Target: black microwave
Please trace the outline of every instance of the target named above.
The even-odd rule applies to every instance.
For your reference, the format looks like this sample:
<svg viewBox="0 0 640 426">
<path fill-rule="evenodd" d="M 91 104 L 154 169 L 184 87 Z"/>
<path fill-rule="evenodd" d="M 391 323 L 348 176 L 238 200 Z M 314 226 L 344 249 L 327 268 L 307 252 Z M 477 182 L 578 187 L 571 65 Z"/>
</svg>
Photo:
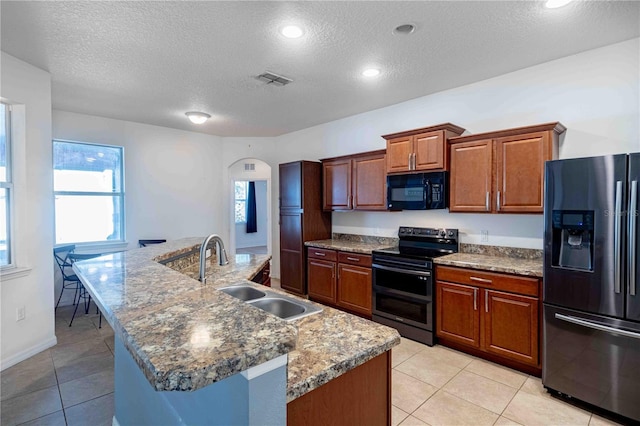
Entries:
<svg viewBox="0 0 640 426">
<path fill-rule="evenodd" d="M 448 207 L 448 172 L 431 172 L 429 173 L 424 173 L 397 175 L 391 175 L 387 176 L 387 208 L 390 210 L 416 210 L 443 209 Z"/>
</svg>

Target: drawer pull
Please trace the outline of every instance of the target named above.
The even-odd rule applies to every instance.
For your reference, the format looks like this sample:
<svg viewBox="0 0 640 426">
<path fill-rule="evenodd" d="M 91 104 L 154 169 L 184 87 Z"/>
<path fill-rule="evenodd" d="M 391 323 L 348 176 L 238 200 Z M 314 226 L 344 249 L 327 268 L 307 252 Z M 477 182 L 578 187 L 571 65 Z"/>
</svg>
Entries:
<svg viewBox="0 0 640 426">
<path fill-rule="evenodd" d="M 478 282 L 491 284 L 492 282 L 492 280 L 471 276 L 470 279 L 472 281 Z"/>
<path fill-rule="evenodd" d="M 354 261 L 359 262 L 360 260 L 359 258 L 349 257 L 347 257 L 347 260 L 352 261 Z"/>
<path fill-rule="evenodd" d="M 325 253 L 315 252 L 313 253 L 317 256 L 323 256 L 323 257 L 327 255 Z"/>
</svg>

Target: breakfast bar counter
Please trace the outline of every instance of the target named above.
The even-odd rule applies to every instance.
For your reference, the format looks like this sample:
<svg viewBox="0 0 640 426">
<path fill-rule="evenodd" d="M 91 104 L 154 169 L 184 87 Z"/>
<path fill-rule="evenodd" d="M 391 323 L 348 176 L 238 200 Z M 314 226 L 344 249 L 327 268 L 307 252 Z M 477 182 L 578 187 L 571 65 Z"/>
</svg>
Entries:
<svg viewBox="0 0 640 426">
<path fill-rule="evenodd" d="M 76 263 L 74 269 L 111 326 L 127 353 L 156 392 L 177 391 L 200 391 L 241 373 L 246 376 L 251 369 L 285 358 L 286 394 L 281 397 L 288 403 L 387 352 L 401 341 L 396 330 L 326 307 L 319 313 L 292 321 L 286 321 L 221 292 L 217 288 L 237 284 L 260 286 L 247 280 L 263 268 L 270 259 L 267 255 L 231 255 L 229 265 L 218 266 L 214 255 L 207 262 L 207 284 L 197 281 L 200 238 L 190 238 L 104 256 Z M 116 418 L 118 414 L 118 382 L 116 374 Z M 116 349 L 116 370 L 118 363 L 118 353 Z M 280 290 L 268 289 L 276 294 Z"/>
</svg>

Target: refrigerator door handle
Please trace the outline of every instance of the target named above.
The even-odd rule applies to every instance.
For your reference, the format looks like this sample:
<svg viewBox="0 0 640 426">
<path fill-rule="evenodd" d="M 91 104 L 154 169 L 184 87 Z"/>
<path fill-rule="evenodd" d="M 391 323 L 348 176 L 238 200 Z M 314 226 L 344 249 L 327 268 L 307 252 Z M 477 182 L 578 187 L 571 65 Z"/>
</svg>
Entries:
<svg viewBox="0 0 640 426">
<path fill-rule="evenodd" d="M 566 315 L 555 313 L 555 317 L 556 319 L 582 326 L 597 330 L 620 335 L 626 337 L 640 339 L 640 334 L 612 327 L 597 323 Z"/>
<path fill-rule="evenodd" d="M 622 205 L 622 181 L 616 181 L 615 200 L 614 223 L 614 283 L 615 293 L 621 293 L 621 233 L 622 229 L 621 227 Z"/>
<path fill-rule="evenodd" d="M 628 213 L 629 219 L 628 225 L 629 235 L 628 234 L 629 242 L 628 256 L 629 268 L 629 293 L 631 296 L 635 296 L 637 283 L 636 279 L 637 239 L 637 213 L 638 215 L 637 206 L 637 186 L 638 180 L 631 181 L 631 189 Z"/>
</svg>

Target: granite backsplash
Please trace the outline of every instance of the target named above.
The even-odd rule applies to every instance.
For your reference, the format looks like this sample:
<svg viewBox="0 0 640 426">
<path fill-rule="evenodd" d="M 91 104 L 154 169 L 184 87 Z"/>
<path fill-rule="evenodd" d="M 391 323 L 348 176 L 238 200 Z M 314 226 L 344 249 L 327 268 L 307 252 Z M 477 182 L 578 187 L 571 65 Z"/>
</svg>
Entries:
<svg viewBox="0 0 640 426">
<path fill-rule="evenodd" d="M 542 260 L 543 256 L 543 250 L 512 247 L 496 246 L 460 243 L 459 248 L 460 253 L 478 254 L 490 256 L 506 257 L 530 260 Z"/>
</svg>

